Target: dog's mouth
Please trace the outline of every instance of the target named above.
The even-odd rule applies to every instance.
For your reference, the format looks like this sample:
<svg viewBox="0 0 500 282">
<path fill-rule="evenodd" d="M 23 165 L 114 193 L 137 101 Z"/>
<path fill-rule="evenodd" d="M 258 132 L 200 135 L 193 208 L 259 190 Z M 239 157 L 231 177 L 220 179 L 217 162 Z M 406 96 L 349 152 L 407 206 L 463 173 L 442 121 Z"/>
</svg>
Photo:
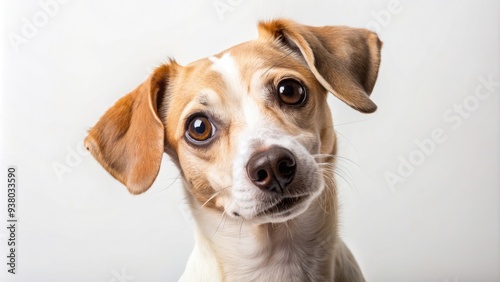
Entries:
<svg viewBox="0 0 500 282">
<path fill-rule="evenodd" d="M 302 195 L 304 196 L 290 197 L 283 198 L 276 202 L 265 208 L 259 213 L 258 212 L 258 216 L 269 215 L 276 215 L 289 214 L 289 212 L 291 212 L 294 207 L 296 207 L 305 201 L 309 196 L 307 195 Z"/>
</svg>

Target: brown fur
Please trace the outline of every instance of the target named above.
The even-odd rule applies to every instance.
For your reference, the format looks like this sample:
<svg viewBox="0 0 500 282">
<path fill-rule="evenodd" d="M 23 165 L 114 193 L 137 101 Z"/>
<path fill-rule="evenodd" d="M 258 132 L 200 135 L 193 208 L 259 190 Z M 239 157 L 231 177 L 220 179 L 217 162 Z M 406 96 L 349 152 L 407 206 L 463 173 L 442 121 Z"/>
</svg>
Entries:
<svg viewBox="0 0 500 282">
<path fill-rule="evenodd" d="M 142 84 L 129 94 L 119 100 L 113 107 L 109 109 L 95 126 L 91 130 L 85 141 L 86 147 L 111 175 L 126 185 L 131 193 L 136 194 L 142 193 L 152 185 L 159 171 L 161 159 L 164 149 L 164 131 L 163 124 L 158 117 L 156 101 L 158 95 L 165 95 L 160 90 L 165 88 L 167 81 L 173 74 L 173 64 L 158 67 L 147 81 Z"/>
</svg>

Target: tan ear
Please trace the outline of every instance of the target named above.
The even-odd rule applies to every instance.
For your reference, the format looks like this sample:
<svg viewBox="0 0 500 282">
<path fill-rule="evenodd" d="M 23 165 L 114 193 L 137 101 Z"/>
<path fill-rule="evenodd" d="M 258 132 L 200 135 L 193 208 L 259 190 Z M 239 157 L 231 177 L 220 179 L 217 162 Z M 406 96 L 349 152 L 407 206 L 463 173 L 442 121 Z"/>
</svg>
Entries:
<svg viewBox="0 0 500 282">
<path fill-rule="evenodd" d="M 159 171 L 161 161 L 164 150 L 164 127 L 158 113 L 163 101 L 168 81 L 172 75 L 175 62 L 168 65 L 163 65 L 155 70 L 153 74 L 143 83 L 130 93 L 119 100 L 107 111 L 90 131 L 85 141 L 85 145 L 91 153 L 110 174 L 125 185 L 132 194 L 139 194 L 147 190 L 153 183 Z"/>
<path fill-rule="evenodd" d="M 365 29 L 336 26 L 313 27 L 299 24 L 290 20 L 280 19 L 267 22 L 259 22 L 259 37 L 267 40 L 271 40 L 294 52 L 300 53 L 319 82 L 330 92 L 341 100 L 360 112 L 371 113 L 375 111 L 377 107 L 369 98 L 377 78 L 380 61 L 380 51 L 382 43 L 376 34 Z"/>
</svg>

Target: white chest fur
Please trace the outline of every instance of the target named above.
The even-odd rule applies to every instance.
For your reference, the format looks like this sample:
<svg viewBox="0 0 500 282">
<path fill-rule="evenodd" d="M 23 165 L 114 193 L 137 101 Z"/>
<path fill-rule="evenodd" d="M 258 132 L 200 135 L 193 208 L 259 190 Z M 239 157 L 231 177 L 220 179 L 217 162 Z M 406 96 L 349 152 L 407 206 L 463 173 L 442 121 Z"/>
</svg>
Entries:
<svg viewBox="0 0 500 282">
<path fill-rule="evenodd" d="M 278 278 L 283 281 L 333 281 L 335 243 L 338 241 L 333 222 L 330 217 L 326 217 L 319 206 L 312 207 L 305 213 L 293 220 L 279 224 L 272 224 L 256 225 L 240 220 L 222 217 L 215 212 L 199 211 L 193 211 L 197 224 L 196 245 L 181 281 L 274 281 Z M 324 214 L 318 216 L 320 212 Z"/>
</svg>

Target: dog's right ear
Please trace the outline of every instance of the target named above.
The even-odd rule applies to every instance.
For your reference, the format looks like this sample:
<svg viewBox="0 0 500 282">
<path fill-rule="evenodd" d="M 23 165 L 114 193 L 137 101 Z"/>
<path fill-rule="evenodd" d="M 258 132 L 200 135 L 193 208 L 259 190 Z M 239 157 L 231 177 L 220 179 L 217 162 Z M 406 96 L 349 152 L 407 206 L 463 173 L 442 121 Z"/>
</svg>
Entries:
<svg viewBox="0 0 500 282">
<path fill-rule="evenodd" d="M 159 114 L 166 94 L 167 86 L 176 71 L 177 64 L 173 60 L 169 63 L 158 67 L 148 79 L 129 94 L 123 97 L 101 117 L 97 124 L 90 130 L 84 145 L 106 170 L 114 177 L 125 185 L 132 194 L 139 194 L 147 190 L 153 183 L 159 171 L 161 161 L 164 150 L 164 126 Z"/>
</svg>

